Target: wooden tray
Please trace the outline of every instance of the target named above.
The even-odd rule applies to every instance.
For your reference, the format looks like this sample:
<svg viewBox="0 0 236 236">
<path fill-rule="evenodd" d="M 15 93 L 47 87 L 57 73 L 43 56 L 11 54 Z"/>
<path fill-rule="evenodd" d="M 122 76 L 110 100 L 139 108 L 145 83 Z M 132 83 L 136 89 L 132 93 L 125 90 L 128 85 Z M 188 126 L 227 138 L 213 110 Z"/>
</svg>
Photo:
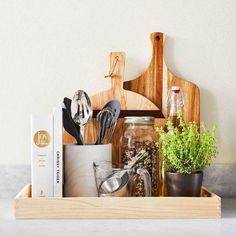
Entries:
<svg viewBox="0 0 236 236">
<path fill-rule="evenodd" d="M 112 197 L 108 198 L 87 197 L 81 198 L 31 198 L 31 186 L 27 185 L 15 198 L 15 217 L 18 219 L 156 219 L 185 218 L 219 218 L 221 215 L 221 199 L 216 195 L 203 188 L 200 198 L 175 197 L 123 198 Z M 150 35 L 153 48 L 153 55 L 149 66 L 145 72 L 133 80 L 124 82 L 125 53 L 121 52 L 112 52 L 110 56 L 111 89 L 98 93 L 91 97 L 92 102 L 95 114 L 111 99 L 118 99 L 121 104 L 121 119 L 119 119 L 112 141 L 113 145 L 113 160 L 117 162 L 118 156 L 119 138 L 122 132 L 123 117 L 130 115 L 150 115 L 155 116 L 155 126 L 161 126 L 165 124 L 167 91 L 173 85 L 177 85 L 181 87 L 184 93 L 185 100 L 184 113 L 184 118 L 186 122 L 193 121 L 199 123 L 200 117 L 200 95 L 199 88 L 194 84 L 176 77 L 166 66 L 163 58 L 164 44 L 164 34 L 160 32 L 156 32 Z M 85 140 L 87 143 L 94 142 L 97 136 L 95 125 L 94 119 L 85 130 Z M 64 144 L 76 142 L 66 131 L 64 137 Z M 117 63 L 115 67 L 113 63 Z"/>
<path fill-rule="evenodd" d="M 31 198 L 31 185 L 29 184 L 23 188 L 21 192 L 15 197 L 15 215 L 16 219 L 172 219 L 177 218 L 181 219 L 206 218 L 221 218 L 221 198 L 202 187 L 201 197 L 151 197 L 145 198 L 133 197 L 121 198 L 116 197 L 102 198 L 91 197 L 71 198 Z"/>
</svg>

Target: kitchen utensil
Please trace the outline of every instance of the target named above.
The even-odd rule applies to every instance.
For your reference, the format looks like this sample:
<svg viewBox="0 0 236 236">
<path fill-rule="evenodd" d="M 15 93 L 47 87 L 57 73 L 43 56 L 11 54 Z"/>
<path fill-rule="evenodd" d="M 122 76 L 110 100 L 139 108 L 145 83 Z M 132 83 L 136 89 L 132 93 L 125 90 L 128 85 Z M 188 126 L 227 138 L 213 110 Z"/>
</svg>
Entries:
<svg viewBox="0 0 236 236">
<path fill-rule="evenodd" d="M 113 196 L 120 197 L 128 197 L 129 195 L 129 189 L 128 191 L 129 185 L 129 179 L 130 177 L 127 171 L 122 172 L 121 170 L 122 175 L 119 174 L 119 172 L 117 172 L 114 174 L 112 174 L 112 177 L 108 177 L 107 179 L 102 182 L 99 190 L 100 194 L 100 197 L 105 197 L 111 195 L 109 194 L 113 194 Z"/>
<path fill-rule="evenodd" d="M 109 143 L 111 139 L 114 132 L 117 121 L 118 117 L 119 119 L 120 109 L 120 104 L 118 100 L 111 100 L 103 107 L 102 111 L 99 112 L 97 118 L 99 124 L 98 127 L 100 127 L 100 131 L 98 133 L 98 138 L 96 143 L 101 143 L 103 139 L 105 143 Z M 111 119 L 111 112 L 113 112 L 113 116 Z M 105 136 L 107 138 L 104 140 Z"/>
<path fill-rule="evenodd" d="M 83 144 L 80 135 L 79 126 L 75 124 L 71 116 L 70 111 L 70 102 L 68 98 L 64 98 L 63 105 L 62 103 L 63 109 L 63 126 L 66 131 L 76 139 L 77 143 L 77 144 L 81 145 Z"/>
<path fill-rule="evenodd" d="M 114 116 L 116 120 L 119 118 L 120 112 L 120 103 L 119 101 L 114 99 L 114 100 L 109 101 L 103 108 L 103 109 L 108 107 L 109 108 L 114 112 Z"/>
<path fill-rule="evenodd" d="M 71 101 L 72 103 L 71 99 L 70 99 L 66 97 L 64 97 L 63 102 L 65 106 L 65 107 L 70 115 L 71 117 Z"/>
<path fill-rule="evenodd" d="M 151 178 L 147 170 L 140 167 L 136 168 L 124 168 L 124 165 L 117 163 L 105 161 L 101 161 L 95 162 L 93 164 L 95 176 L 98 192 L 98 196 L 102 197 L 109 196 L 134 196 L 135 191 L 133 190 L 136 188 L 137 178 L 142 178 L 144 185 L 145 195 L 146 197 L 151 195 Z"/>
<path fill-rule="evenodd" d="M 110 123 L 107 123 L 107 126 L 105 135 L 103 140 L 105 140 L 102 142 L 106 143 L 110 143 L 115 129 L 117 122 L 116 116 L 115 118 L 114 116 Z"/>
<path fill-rule="evenodd" d="M 96 143 L 97 144 L 101 144 L 103 141 L 106 135 L 112 135 L 111 133 L 107 134 L 106 133 L 108 129 L 112 129 L 115 125 L 115 115 L 113 111 L 108 107 L 106 107 L 99 112 L 97 116 L 98 136 Z M 110 136 L 105 140 L 108 140 L 109 142 Z"/>
<path fill-rule="evenodd" d="M 124 170 L 122 171 L 116 171 L 120 169 L 114 169 L 114 172 L 105 179 L 101 184 L 100 188 L 100 192 L 104 194 L 111 193 L 117 191 L 122 188 L 122 187 L 128 183 L 128 178 L 126 169 L 134 168 L 134 167 L 138 168 L 138 164 L 149 154 L 144 150 L 141 150 L 136 156 L 132 158 L 132 163 L 131 161 L 128 165 L 124 165 Z"/>
<path fill-rule="evenodd" d="M 89 97 L 86 92 L 82 90 L 78 90 L 74 95 L 71 104 L 71 115 L 74 122 L 80 126 L 80 132 L 82 139 L 83 144 L 84 142 L 84 126 L 91 120 L 93 112 L 91 102 Z"/>
<path fill-rule="evenodd" d="M 108 102 L 103 108 L 104 110 L 104 108 L 108 108 L 114 112 L 114 116 L 110 123 L 109 125 L 108 123 L 108 127 L 106 131 L 107 135 L 104 137 L 107 138 L 103 141 L 106 143 L 109 143 L 111 140 L 117 123 L 118 117 L 119 119 L 120 111 L 120 104 L 118 100 L 112 100 Z"/>
<path fill-rule="evenodd" d="M 140 163 L 149 155 L 147 151 L 143 150 L 139 151 L 137 155 L 133 157 L 129 163 L 124 166 L 126 168 L 131 168 L 138 167 L 139 163 Z"/>
<path fill-rule="evenodd" d="M 106 122 L 104 122 L 105 127 L 104 132 L 103 134 L 102 132 L 101 142 L 104 143 L 110 143 L 111 140 L 117 123 L 117 118 L 116 118 L 114 113 L 112 110 L 113 114 L 110 118 L 109 115 L 106 120 Z M 110 109 L 109 107 L 108 109 Z"/>
</svg>

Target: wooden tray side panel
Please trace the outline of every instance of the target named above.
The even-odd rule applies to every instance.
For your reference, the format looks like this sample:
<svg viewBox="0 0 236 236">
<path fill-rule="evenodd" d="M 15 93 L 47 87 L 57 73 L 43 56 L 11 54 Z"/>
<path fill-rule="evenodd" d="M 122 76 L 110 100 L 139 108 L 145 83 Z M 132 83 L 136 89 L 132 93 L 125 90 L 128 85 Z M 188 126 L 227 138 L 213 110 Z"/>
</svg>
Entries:
<svg viewBox="0 0 236 236">
<path fill-rule="evenodd" d="M 69 198 L 61 199 L 26 199 L 16 200 L 16 208 L 15 217 L 18 219 L 178 219 L 211 218 L 220 218 L 220 202 L 216 199 L 205 198 L 200 200 L 193 198 L 180 199 L 172 198 L 174 199 L 166 198 L 143 198 L 141 199 L 137 198 L 133 199 L 127 198 L 111 198 L 107 199 L 101 198 L 85 198 L 75 199 Z"/>
<path fill-rule="evenodd" d="M 25 197 L 30 194 L 30 186 L 24 189 L 25 193 L 19 196 L 15 199 L 15 217 L 18 219 L 172 219 L 177 218 L 182 219 L 205 218 L 220 218 L 221 214 L 221 201 L 219 197 L 215 195 L 211 197 L 190 198 L 166 197 L 136 198 L 118 198 L 114 197 L 108 198 L 34 198 Z M 204 191 L 207 192 L 206 188 Z"/>
</svg>

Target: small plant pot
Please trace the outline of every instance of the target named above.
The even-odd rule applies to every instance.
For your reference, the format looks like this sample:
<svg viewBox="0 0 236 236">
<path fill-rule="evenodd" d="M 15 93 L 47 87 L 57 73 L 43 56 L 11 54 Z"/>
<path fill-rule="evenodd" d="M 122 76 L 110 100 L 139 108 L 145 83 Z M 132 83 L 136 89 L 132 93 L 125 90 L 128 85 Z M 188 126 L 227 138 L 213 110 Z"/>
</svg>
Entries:
<svg viewBox="0 0 236 236">
<path fill-rule="evenodd" d="M 200 171 L 199 172 L 195 172 L 191 174 L 186 174 L 167 172 L 166 174 L 167 194 L 169 196 L 174 196 L 178 197 L 182 196 L 191 197 L 200 197 L 201 189 L 203 178 L 203 173 L 204 172 Z"/>
</svg>

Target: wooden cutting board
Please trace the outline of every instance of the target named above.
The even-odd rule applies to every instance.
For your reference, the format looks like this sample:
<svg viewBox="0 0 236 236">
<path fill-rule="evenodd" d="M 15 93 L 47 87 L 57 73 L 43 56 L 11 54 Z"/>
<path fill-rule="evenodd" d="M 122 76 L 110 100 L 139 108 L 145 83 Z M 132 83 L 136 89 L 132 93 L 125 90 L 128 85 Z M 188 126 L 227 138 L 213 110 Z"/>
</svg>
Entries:
<svg viewBox="0 0 236 236">
<path fill-rule="evenodd" d="M 199 89 L 195 84 L 181 79 L 174 75 L 167 67 L 164 61 L 164 34 L 159 32 L 151 33 L 151 39 L 153 50 L 152 58 L 149 66 L 146 71 L 137 78 L 136 79 L 124 82 L 125 54 L 124 52 L 112 52 L 110 55 L 110 71 L 112 75 L 110 78 L 111 82 L 111 88 L 107 90 L 94 95 L 91 99 L 94 111 L 94 117 L 97 113 L 110 99 L 116 99 L 120 101 L 121 105 L 121 117 L 118 122 L 112 141 L 113 145 L 113 160 L 116 161 L 119 159 L 119 141 L 123 131 L 123 117 L 132 115 L 141 116 L 151 115 L 156 117 L 155 122 L 155 126 L 161 126 L 165 124 L 165 120 L 162 115 L 166 116 L 166 105 L 167 93 L 170 87 L 174 85 L 180 86 L 183 91 L 185 103 L 184 110 L 184 118 L 186 122 L 195 121 L 199 124 L 200 118 L 200 96 Z M 96 124 L 96 119 L 95 119 L 86 127 L 85 136 L 86 143 L 94 143 L 97 137 Z M 72 143 L 76 141 L 68 134 L 65 133 L 64 138 L 64 143 Z"/>
<path fill-rule="evenodd" d="M 112 52 L 110 55 L 110 65 L 112 70 L 112 74 L 110 78 L 111 82 L 111 87 L 109 90 L 103 91 L 91 97 L 92 104 L 94 110 L 100 110 L 109 100 L 116 99 L 120 101 L 121 106 L 121 110 L 159 110 L 159 108 L 152 102 L 144 96 L 132 91 L 125 90 L 123 87 L 124 80 L 125 58 L 125 52 Z"/>
<path fill-rule="evenodd" d="M 166 116 L 166 105 L 167 93 L 171 86 L 180 86 L 183 91 L 185 104 L 184 109 L 184 118 L 185 122 L 195 121 L 195 122 L 199 123 L 200 119 L 200 95 L 199 88 L 195 84 L 185 80 L 179 78 L 172 73 L 165 63 L 164 58 L 164 44 L 165 38 L 163 33 L 159 32 L 155 32 L 150 35 L 153 50 L 152 57 L 151 61 L 147 70 L 136 79 L 124 82 L 124 89 L 130 90 L 138 93 L 144 96 L 157 105 L 164 115 Z"/>
</svg>

